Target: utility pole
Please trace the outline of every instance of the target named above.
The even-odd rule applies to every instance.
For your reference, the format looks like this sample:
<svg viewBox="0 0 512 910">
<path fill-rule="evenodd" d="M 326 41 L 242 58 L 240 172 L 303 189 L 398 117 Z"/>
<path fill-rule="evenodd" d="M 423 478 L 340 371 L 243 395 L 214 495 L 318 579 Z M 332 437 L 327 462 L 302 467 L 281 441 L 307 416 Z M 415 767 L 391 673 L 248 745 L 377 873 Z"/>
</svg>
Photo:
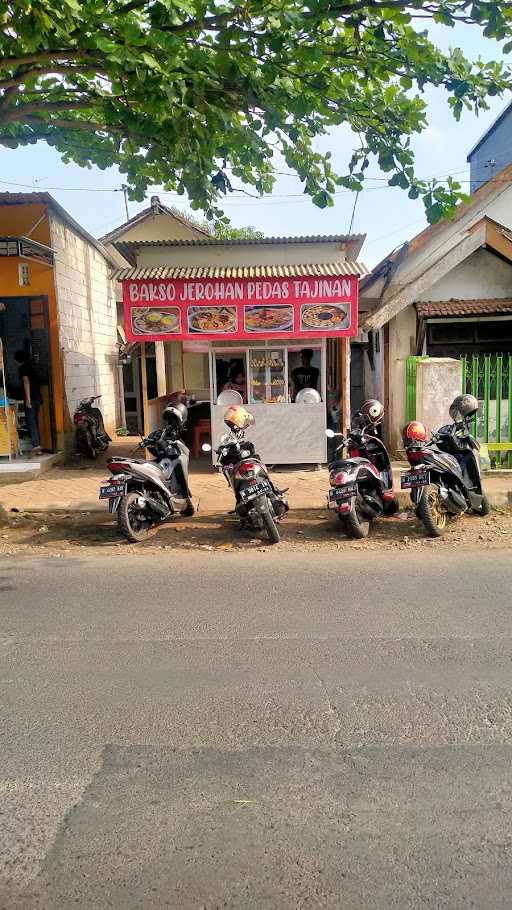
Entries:
<svg viewBox="0 0 512 910">
<path fill-rule="evenodd" d="M 125 208 L 126 218 L 127 222 L 129 220 L 129 216 L 128 199 L 127 189 L 125 185 L 122 185 L 122 187 L 124 198 Z"/>
</svg>

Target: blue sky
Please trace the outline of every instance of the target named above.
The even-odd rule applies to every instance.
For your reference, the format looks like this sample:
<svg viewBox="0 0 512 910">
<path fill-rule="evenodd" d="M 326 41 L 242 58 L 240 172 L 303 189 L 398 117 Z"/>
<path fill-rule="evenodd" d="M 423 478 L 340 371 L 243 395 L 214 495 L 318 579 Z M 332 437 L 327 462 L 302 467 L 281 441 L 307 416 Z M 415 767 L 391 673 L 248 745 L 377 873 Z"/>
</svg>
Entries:
<svg viewBox="0 0 512 910">
<path fill-rule="evenodd" d="M 33 188 L 49 191 L 92 235 L 101 236 L 126 219 L 122 192 L 109 192 L 120 187 L 121 180 L 117 171 L 86 170 L 74 165 L 64 165 L 55 151 L 42 143 L 34 147 L 13 151 L 0 148 L 0 186 L 2 190 L 20 191 Z M 321 211 L 302 195 L 300 182 L 295 177 L 281 176 L 276 183 L 273 195 L 257 201 L 237 195 L 226 202 L 225 210 L 234 225 L 253 225 L 268 235 L 335 234 L 348 232 L 355 198 L 351 192 L 339 192 L 333 208 Z M 429 90 L 426 94 L 429 124 L 427 130 L 414 140 L 417 174 L 421 177 L 453 175 L 469 190 L 469 171 L 466 161 L 467 152 L 505 105 L 510 98 L 491 99 L 491 108 L 478 118 L 466 111 L 459 124 L 453 119 L 443 90 Z M 373 179 L 359 196 L 354 219 L 354 231 L 368 234 L 361 257 L 371 267 L 396 246 L 418 233 L 425 224 L 422 202 L 409 200 L 401 189 L 387 187 L 385 177 L 373 162 L 369 172 Z M 460 25 L 455 29 L 432 28 L 431 35 L 440 46 L 457 45 L 472 59 L 479 55 L 489 60 L 500 56 L 499 44 L 483 39 L 479 29 Z M 329 148 L 339 169 L 343 169 L 351 154 L 354 139 L 346 128 L 338 128 L 322 140 L 322 147 Z M 159 192 L 163 202 L 183 209 L 183 199 Z M 130 217 L 146 204 L 129 203 Z"/>
</svg>

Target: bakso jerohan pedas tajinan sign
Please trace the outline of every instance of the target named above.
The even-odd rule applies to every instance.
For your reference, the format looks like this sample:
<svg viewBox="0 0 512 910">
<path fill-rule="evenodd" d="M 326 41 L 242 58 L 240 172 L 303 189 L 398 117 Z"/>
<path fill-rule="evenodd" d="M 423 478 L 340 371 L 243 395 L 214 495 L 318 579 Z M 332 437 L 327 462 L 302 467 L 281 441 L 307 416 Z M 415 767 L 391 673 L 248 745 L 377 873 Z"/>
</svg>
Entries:
<svg viewBox="0 0 512 910">
<path fill-rule="evenodd" d="M 358 277 L 354 276 L 286 278 L 200 279 L 136 279 L 123 281 L 126 339 L 133 341 L 177 340 L 201 337 L 208 339 L 245 339 L 298 337 L 302 338 L 354 336 L 357 332 Z"/>
</svg>

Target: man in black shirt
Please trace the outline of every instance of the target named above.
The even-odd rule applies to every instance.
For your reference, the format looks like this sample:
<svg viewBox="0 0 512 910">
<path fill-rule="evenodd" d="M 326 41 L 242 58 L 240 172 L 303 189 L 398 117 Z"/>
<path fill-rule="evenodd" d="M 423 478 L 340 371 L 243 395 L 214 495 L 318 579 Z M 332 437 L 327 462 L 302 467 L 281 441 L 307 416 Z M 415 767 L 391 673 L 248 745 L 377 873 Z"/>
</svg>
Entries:
<svg viewBox="0 0 512 910">
<path fill-rule="evenodd" d="M 38 425 L 38 417 L 39 411 L 42 401 L 40 389 L 40 384 L 29 354 L 27 351 L 22 350 L 15 353 L 14 358 L 19 365 L 18 371 L 23 390 L 26 420 L 33 447 L 32 453 L 35 455 L 41 454 L 40 439 Z"/>
<path fill-rule="evenodd" d="M 306 388 L 317 389 L 319 374 L 319 369 L 310 365 L 314 355 L 313 349 L 305 349 L 300 352 L 301 360 L 301 366 L 296 368 L 292 372 L 292 376 L 294 391 L 294 399 L 301 390 Z"/>
</svg>

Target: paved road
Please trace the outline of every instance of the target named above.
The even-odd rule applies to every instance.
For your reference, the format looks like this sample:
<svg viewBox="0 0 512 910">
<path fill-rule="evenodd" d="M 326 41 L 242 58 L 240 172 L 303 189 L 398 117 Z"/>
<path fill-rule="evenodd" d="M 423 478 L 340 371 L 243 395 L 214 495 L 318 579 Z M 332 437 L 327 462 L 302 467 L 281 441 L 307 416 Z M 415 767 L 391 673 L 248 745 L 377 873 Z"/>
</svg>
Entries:
<svg viewBox="0 0 512 910">
<path fill-rule="evenodd" d="M 433 908 L 509 908 L 512 885 L 512 552 L 443 553 L 441 565 L 435 552 L 375 552 L 288 554 L 271 553 L 208 553 L 152 557 L 12 559 L 0 561 L 0 907 L 12 910 L 153 910 L 164 907 L 179 910 L 251 910 Z"/>
</svg>

